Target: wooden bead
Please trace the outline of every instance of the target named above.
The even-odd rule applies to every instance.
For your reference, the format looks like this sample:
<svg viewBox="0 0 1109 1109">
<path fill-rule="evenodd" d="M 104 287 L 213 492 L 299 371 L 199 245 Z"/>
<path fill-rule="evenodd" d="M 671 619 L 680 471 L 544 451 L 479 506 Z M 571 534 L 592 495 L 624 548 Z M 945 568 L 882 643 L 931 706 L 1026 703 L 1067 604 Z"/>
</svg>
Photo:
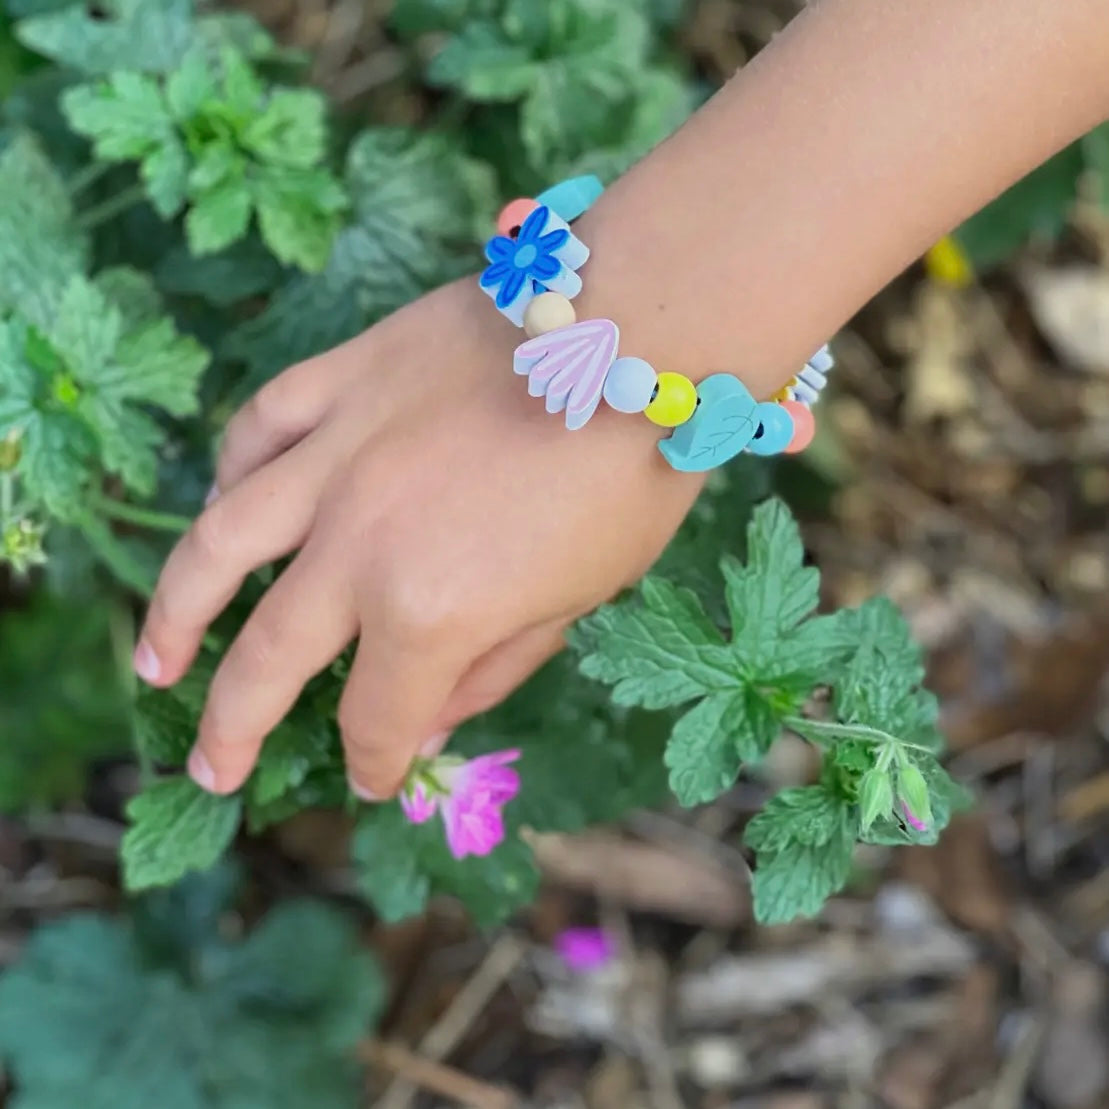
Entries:
<svg viewBox="0 0 1109 1109">
<path fill-rule="evenodd" d="M 683 375 L 670 372 L 663 372 L 658 375 L 657 393 L 644 410 L 646 417 L 658 426 L 667 427 L 675 427 L 685 422 L 692 416 L 697 404 L 697 391 L 693 383 Z"/>
<path fill-rule="evenodd" d="M 538 200 L 530 198 L 517 198 L 504 206 L 498 216 L 497 223 L 498 234 L 509 236 L 523 224 L 529 214 L 539 206 Z"/>
<path fill-rule="evenodd" d="M 792 438 L 783 453 L 788 454 L 794 454 L 803 451 L 813 440 L 815 433 L 815 421 L 811 409 L 802 403 L 795 401 L 788 401 L 783 403 L 782 407 L 788 411 L 793 421 L 794 433 Z"/>
<path fill-rule="evenodd" d="M 557 329 L 570 326 L 576 322 L 576 312 L 570 300 L 559 292 L 545 292 L 535 297 L 528 305 L 524 312 L 523 321 L 526 334 L 533 338 Z"/>
</svg>

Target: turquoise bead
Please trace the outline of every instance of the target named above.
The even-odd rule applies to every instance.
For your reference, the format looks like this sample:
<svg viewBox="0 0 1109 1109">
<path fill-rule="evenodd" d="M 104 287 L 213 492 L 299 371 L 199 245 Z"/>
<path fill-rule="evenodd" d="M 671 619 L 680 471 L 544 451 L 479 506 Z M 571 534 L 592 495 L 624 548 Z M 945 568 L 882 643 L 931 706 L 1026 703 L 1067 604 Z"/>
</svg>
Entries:
<svg viewBox="0 0 1109 1109">
<path fill-rule="evenodd" d="M 658 444 L 658 449 L 674 469 L 683 472 L 703 472 L 723 464 L 740 453 L 748 444 L 756 429 L 756 402 L 741 381 L 728 374 L 714 374 L 698 384 L 697 392 L 700 403 L 688 420 L 676 428 L 670 437 L 662 439 Z"/>
<path fill-rule="evenodd" d="M 536 199 L 539 205 L 547 206 L 565 221 L 570 222 L 584 214 L 600 196 L 604 189 L 602 182 L 595 175 L 585 175 L 564 180 L 542 192 Z"/>
<path fill-rule="evenodd" d="M 789 446 L 794 434 L 794 424 L 789 412 L 782 405 L 772 402 L 764 402 L 757 405 L 753 418 L 756 423 L 756 432 L 747 448 L 750 453 L 765 456 L 781 453 Z"/>
<path fill-rule="evenodd" d="M 650 404 L 658 379 L 656 372 L 648 362 L 638 357 L 622 357 L 615 360 L 609 370 L 604 384 L 603 397 L 608 405 L 619 412 L 628 413 L 640 413 Z"/>
</svg>

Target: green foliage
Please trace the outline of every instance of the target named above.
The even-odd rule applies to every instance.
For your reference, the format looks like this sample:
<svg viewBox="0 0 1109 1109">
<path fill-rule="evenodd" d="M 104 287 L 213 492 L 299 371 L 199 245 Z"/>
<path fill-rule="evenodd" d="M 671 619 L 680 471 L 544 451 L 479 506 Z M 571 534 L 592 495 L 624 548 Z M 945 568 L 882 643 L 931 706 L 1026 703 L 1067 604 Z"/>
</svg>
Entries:
<svg viewBox="0 0 1109 1109">
<path fill-rule="evenodd" d="M 351 925 L 333 909 L 311 902 L 290 902 L 275 909 L 244 942 L 229 942 L 219 932 L 232 883 L 219 871 L 139 904 L 131 922 L 86 913 L 43 927 L 33 936 L 20 961 L 0 979 L 0 1058 L 9 1066 L 18 1088 L 13 1104 L 25 1109 L 60 1109 L 80 1104 L 99 1109 L 161 1105 L 184 1109 L 238 1109 L 249 1104 L 279 1109 L 303 1106 L 306 1090 L 320 1109 L 353 1109 L 361 1102 L 351 1050 L 381 1014 L 384 990 L 377 967 L 358 947 Z"/>
<path fill-rule="evenodd" d="M 390 19 L 429 114 L 427 127 L 335 125 L 319 93 L 291 85 L 292 60 L 245 14 L 204 14 L 189 0 L 105 0 L 96 12 L 80 2 L 9 0 L 20 68 L 0 116 L 0 554 L 22 576 L 44 572 L 67 603 L 84 605 L 107 573 L 119 586 L 113 605 L 148 591 L 173 534 L 185 529 L 211 478 L 214 439 L 239 400 L 287 366 L 339 343 L 435 286 L 474 271 L 500 199 L 582 171 L 612 179 L 677 126 L 701 96 L 672 46 L 681 0 L 397 0 Z M 129 804 L 122 868 L 130 889 L 163 885 L 214 864 L 245 824 L 254 832 L 311 806 L 356 811 L 354 852 L 359 888 L 387 920 L 419 912 L 433 896 L 456 896 L 484 926 L 530 900 L 539 881 L 528 834 L 575 830 L 663 800 L 668 782 L 685 805 L 713 800 L 789 728 L 821 750 L 820 781 L 772 799 L 746 832 L 756 859 L 755 912 L 769 922 L 812 913 L 846 881 L 854 843 L 932 843 L 963 797 L 940 766 L 935 700 L 919 686 L 924 672 L 901 616 L 884 601 L 832 615 L 818 614 L 819 584 L 788 511 L 775 500 L 747 513 L 769 490 L 768 468 L 750 458 L 717 475 L 660 564 L 639 590 L 582 622 L 572 635 L 582 666 L 560 657 L 504 705 L 459 730 L 451 752 L 465 758 L 517 748 L 521 792 L 504 807 L 505 840 L 485 857 L 453 858 L 439 817 L 413 826 L 396 803 L 356 807 L 347 787 L 335 717 L 347 659 L 316 677 L 266 742 L 258 765 L 237 796 L 210 797 L 177 772 L 188 758 L 215 665 L 270 577 L 254 574 L 209 635 L 201 659 L 172 691 L 139 693 L 131 720 L 148 784 Z M 140 932 L 84 921 L 95 967 L 73 964 L 73 1013 L 90 1004 L 75 982 L 94 984 L 101 963 L 123 983 L 119 1010 L 105 1024 L 105 1038 L 149 1005 L 149 1041 L 112 1063 L 106 1092 L 148 1080 L 127 1070 L 148 1055 L 164 1080 L 150 1095 L 181 1106 L 199 1103 L 179 1051 L 212 1056 L 207 1104 L 244 1104 L 191 1016 L 216 1005 L 249 1070 L 272 1058 L 273 1106 L 303 1089 L 342 1105 L 341 1067 L 324 1077 L 311 1014 L 300 1045 L 270 1039 L 268 1015 L 248 1033 L 221 968 L 237 981 L 245 954 L 192 955 L 153 979 Z M 70 796 L 81 774 L 26 757 L 35 727 L 59 734 L 59 763 L 102 748 L 74 742 L 85 733 L 116 742 L 122 729 L 105 653 L 56 705 L 21 692 L 14 755 L 0 757 L 0 805 Z M 24 1038 L 9 1046 L 27 1105 L 72 1104 L 71 1083 L 85 1082 L 97 1050 L 62 1021 L 59 1043 L 73 1052 L 55 1078 L 44 1072 L 45 1046 Z M 18 678 L 54 650 L 64 675 L 91 649 L 62 601 L 42 611 L 52 630 L 22 649 L 2 661 Z M 247 943 L 268 989 L 282 996 L 270 973 L 295 929 L 274 924 Z M 292 954 L 316 1009 L 323 980 Z M 71 984 L 47 935 L 44 970 Z M 327 926 L 304 918 L 298 929 L 313 936 Z"/>
<path fill-rule="evenodd" d="M 120 631 L 119 613 L 106 603 L 72 605 L 41 592 L 27 610 L 11 610 L 0 614 L 0 689 L 5 691 L 0 708 L 0 814 L 75 799 L 83 792 L 87 763 L 94 758 L 125 753 L 130 743 L 126 694 L 112 636 L 113 622 Z"/>
<path fill-rule="evenodd" d="M 215 253 L 244 238 L 255 212 L 263 240 L 279 260 L 315 272 L 325 266 L 347 199 L 340 185 L 321 163 L 326 153 L 325 104 L 319 93 L 303 89 L 267 89 L 244 56 L 226 45 L 213 65 L 204 46 L 197 43 L 164 79 L 128 70 L 115 71 L 100 83 L 70 87 L 61 98 L 64 111 L 73 129 L 91 139 L 96 157 L 109 162 L 138 161 L 146 194 L 158 214 L 168 220 L 189 204 L 185 227 L 193 255 Z"/>
</svg>

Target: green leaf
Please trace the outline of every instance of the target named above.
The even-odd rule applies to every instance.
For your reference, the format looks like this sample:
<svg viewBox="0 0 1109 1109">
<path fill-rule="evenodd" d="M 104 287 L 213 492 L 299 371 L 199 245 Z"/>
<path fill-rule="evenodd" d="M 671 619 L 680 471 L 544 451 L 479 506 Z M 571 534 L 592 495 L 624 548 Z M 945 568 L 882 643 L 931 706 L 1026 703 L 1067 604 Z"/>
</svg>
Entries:
<svg viewBox="0 0 1109 1109">
<path fill-rule="evenodd" d="M 244 236 L 249 226 L 252 207 L 252 198 L 250 189 L 244 177 L 233 177 L 195 195 L 187 215 L 185 223 L 190 250 L 197 255 L 210 254 L 224 249 Z"/>
<path fill-rule="evenodd" d="M 532 61 L 532 52 L 527 46 L 510 42 L 496 23 L 475 21 L 466 23 L 458 33 L 447 41 L 428 66 L 427 77 L 430 84 L 460 89 L 471 99 L 482 101 L 515 100 L 525 95 L 535 82 L 540 68 Z"/>
<path fill-rule="evenodd" d="M 148 155 L 141 163 L 140 176 L 146 188 L 146 194 L 156 212 L 164 219 L 170 219 L 179 212 L 185 201 L 188 185 L 188 157 L 184 146 L 174 137 L 166 140 L 162 146 Z"/>
<path fill-rule="evenodd" d="M 348 153 L 346 180 L 355 222 L 338 233 L 324 270 L 317 276 L 296 275 L 274 295 L 265 311 L 232 333 L 223 352 L 225 358 L 246 362 L 251 372 L 243 390 L 256 388 L 284 367 L 337 345 L 435 285 L 473 270 L 478 257 L 476 243 L 492 224 L 495 191 L 489 170 L 466 157 L 456 142 L 445 136 L 394 127 L 365 131 L 354 140 Z"/>
<path fill-rule="evenodd" d="M 218 307 L 225 307 L 249 297 L 269 292 L 277 285 L 283 272 L 279 264 L 256 236 L 250 236 L 217 253 L 201 256 L 194 255 L 183 245 L 173 249 L 162 259 L 154 272 L 158 287 L 167 294 L 199 297 Z"/>
<path fill-rule="evenodd" d="M 141 906 L 136 927 L 91 914 L 75 915 L 35 932 L 17 964 L 0 980 L 0 1050 L 15 1077 L 25 1106 L 51 1109 L 83 1104 L 93 1109 L 153 1103 L 171 1109 L 264 1106 L 268 1109 L 300 1109 L 307 1089 L 318 1109 L 356 1109 L 360 1088 L 352 1049 L 380 1017 L 385 993 L 380 973 L 358 944 L 353 926 L 327 906 L 296 902 L 279 906 L 242 944 L 226 943 L 212 927 L 212 913 L 204 908 L 190 928 L 185 898 L 159 908 Z"/>
<path fill-rule="evenodd" d="M 976 268 L 987 269 L 1006 260 L 1034 237 L 1054 241 L 1064 229 L 1076 196 L 1078 180 L 1083 168 L 1082 143 L 1075 143 L 1044 163 L 960 226 L 953 234 Z"/>
<path fill-rule="evenodd" d="M 781 851 L 759 860 L 752 878 L 753 907 L 756 920 L 763 925 L 784 924 L 800 918 L 811 918 L 819 913 L 828 897 L 842 889 L 850 875 L 853 851 L 853 836 L 845 827 L 827 844 L 817 847 L 795 842 Z"/>
<path fill-rule="evenodd" d="M 153 73 L 164 73 L 173 69 L 185 54 L 193 38 L 192 0 L 102 0 L 94 7 L 79 3 L 69 5 L 58 11 L 25 19 L 16 25 L 17 36 L 24 45 L 64 66 L 89 74 L 106 74 L 118 70 L 137 70 Z"/>
<path fill-rule="evenodd" d="M 0 745 L 0 813 L 12 813 L 78 799 L 85 789 L 88 763 L 96 758 L 126 753 L 130 742 L 124 681 L 113 649 L 112 626 L 122 616 L 105 602 L 72 604 L 39 591 L 27 609 L 9 609 L 0 616 L 0 688 L 10 692 L 4 699 L 2 741 Z"/>
<path fill-rule="evenodd" d="M 281 89 L 274 92 L 262 113 L 248 123 L 242 135 L 243 145 L 260 160 L 271 165 L 305 169 L 315 166 L 324 156 L 326 144 L 326 102 L 320 94 L 310 90 Z"/>
<path fill-rule="evenodd" d="M 340 184 L 327 170 L 286 167 L 268 167 L 259 171 L 253 182 L 253 197 L 258 210 L 259 226 L 263 239 L 277 258 L 284 263 L 296 265 L 309 272 L 318 272 L 325 267 L 347 203 L 346 195 Z"/>
<path fill-rule="evenodd" d="M 738 688 L 738 677 L 722 634 L 709 620 L 699 600 L 690 590 L 674 587 L 668 581 L 646 577 L 639 586 L 643 604 L 623 602 L 605 606 L 578 623 L 578 630 L 589 647 L 581 662 L 582 674 L 613 686 L 612 695 L 616 704 L 656 709 L 680 704 L 702 695 Z"/>
<path fill-rule="evenodd" d="M 107 161 L 141 160 L 175 138 L 173 124 L 162 90 L 153 78 L 140 73 L 123 70 L 112 73 L 104 82 L 73 86 L 62 95 L 63 112 L 73 129 L 90 139 L 97 157 Z"/>
<path fill-rule="evenodd" d="M 833 842 L 846 826 L 848 812 L 842 801 L 818 785 L 784 790 L 769 800 L 761 812 L 750 821 L 745 832 L 745 843 L 755 851 L 773 854 L 783 851 L 795 844 L 817 848 Z"/>
<path fill-rule="evenodd" d="M 215 76 L 208 62 L 205 51 L 199 47 L 193 47 L 169 76 L 165 85 L 165 99 L 173 119 L 179 123 L 189 123 L 218 92 Z"/>
<path fill-rule="evenodd" d="M 665 764 L 671 770 L 670 785 L 681 804 L 690 806 L 712 800 L 734 784 L 743 761 L 756 759 L 767 750 L 779 732 L 778 721 L 770 714 L 751 714 L 742 690 L 709 695 L 675 724 L 665 755 Z"/>
<path fill-rule="evenodd" d="M 19 132 L 6 146 L 0 145 L 0 258 L 0 312 L 15 311 L 42 330 L 49 328 L 70 278 L 84 271 L 87 259 L 87 239 L 74 225 L 72 208 L 66 186 L 36 140 Z"/>
<path fill-rule="evenodd" d="M 158 781 L 129 802 L 126 812 L 132 824 L 122 840 L 122 860 L 125 884 L 130 891 L 171 884 L 192 870 L 202 870 L 214 864 L 232 841 L 240 822 L 241 802 L 238 796 L 217 796 L 203 791 L 187 777 L 179 776 Z"/>
<path fill-rule="evenodd" d="M 753 761 L 765 754 L 779 733 L 782 719 L 796 711 L 816 685 L 833 678 L 850 654 L 858 631 L 858 616 L 813 616 L 819 593 L 819 572 L 803 565 L 803 549 L 797 528 L 782 502 L 771 500 L 755 509 L 747 529 L 747 565 L 727 556 L 722 563 L 732 633 L 730 643 L 718 630 L 693 592 L 648 576 L 640 585 L 640 597 L 605 606 L 577 624 L 582 673 L 610 685 L 615 703 L 658 709 L 707 698 L 677 722 L 666 755 L 672 788 L 684 805 L 708 801 L 733 783 L 743 761 Z"/>
<path fill-rule="evenodd" d="M 799 917 L 815 917 L 829 896 L 841 889 L 849 877 L 854 845 L 855 827 L 850 806 L 818 786 L 782 791 L 748 824 L 744 840 L 757 853 L 752 885 L 755 918 L 762 924 L 786 923 Z"/>
</svg>

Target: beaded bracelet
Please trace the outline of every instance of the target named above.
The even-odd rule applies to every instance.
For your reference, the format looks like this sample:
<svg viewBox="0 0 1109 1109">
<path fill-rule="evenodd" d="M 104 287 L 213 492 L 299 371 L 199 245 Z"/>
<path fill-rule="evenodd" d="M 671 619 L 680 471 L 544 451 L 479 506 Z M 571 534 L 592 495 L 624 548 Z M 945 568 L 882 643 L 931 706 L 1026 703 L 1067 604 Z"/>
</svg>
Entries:
<svg viewBox="0 0 1109 1109">
<path fill-rule="evenodd" d="M 736 377 L 725 373 L 712 374 L 696 385 L 681 373 L 658 372 L 642 357 L 618 356 L 619 328 L 606 318 L 578 321 L 571 301 L 583 288 L 579 271 L 591 252 L 569 227 L 603 193 L 598 178 L 587 176 L 565 180 L 533 198 L 520 198 L 503 207 L 497 222 L 498 233 L 486 244 L 485 255 L 489 262 L 478 283 L 502 314 L 530 337 L 514 351 L 514 372 L 528 378 L 529 394 L 544 397 L 548 413 L 565 412 L 566 427 L 572 430 L 583 428 L 603 401 L 622 413 L 642 413 L 656 425 L 675 429 L 658 444 L 659 450 L 675 470 L 699 473 L 724 463 L 744 451 L 758 455 L 801 452 L 812 440 L 815 428 L 811 407 L 817 401 L 835 361 L 825 344 L 771 401 L 759 403 Z"/>
</svg>

